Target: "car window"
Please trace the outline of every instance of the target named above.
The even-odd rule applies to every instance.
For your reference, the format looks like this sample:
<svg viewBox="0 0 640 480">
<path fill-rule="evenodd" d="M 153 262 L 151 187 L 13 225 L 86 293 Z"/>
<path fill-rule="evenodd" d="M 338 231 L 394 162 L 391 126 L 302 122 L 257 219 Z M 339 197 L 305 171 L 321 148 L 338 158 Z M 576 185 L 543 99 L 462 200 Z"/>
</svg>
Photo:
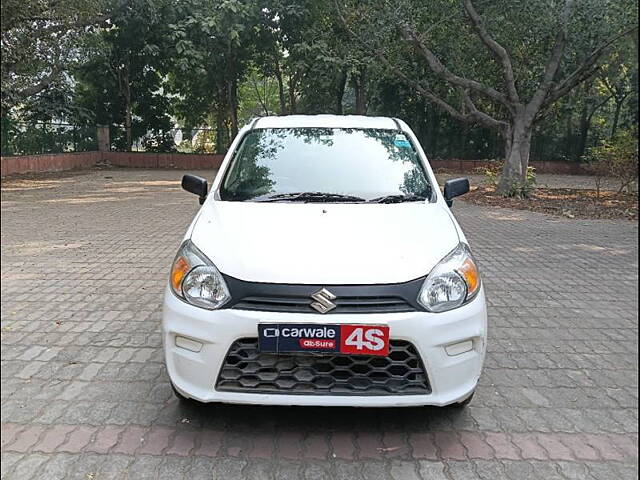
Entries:
<svg viewBox="0 0 640 480">
<path fill-rule="evenodd" d="M 282 197 L 286 200 L 295 201 L 299 193 L 332 194 L 334 200 L 346 195 L 367 201 L 391 196 L 410 197 L 414 200 L 431 199 L 432 189 L 414 146 L 405 134 L 399 131 L 378 129 L 311 128 L 254 129 L 245 135 L 231 162 L 220 188 L 220 200 L 235 201 L 261 200 Z"/>
</svg>

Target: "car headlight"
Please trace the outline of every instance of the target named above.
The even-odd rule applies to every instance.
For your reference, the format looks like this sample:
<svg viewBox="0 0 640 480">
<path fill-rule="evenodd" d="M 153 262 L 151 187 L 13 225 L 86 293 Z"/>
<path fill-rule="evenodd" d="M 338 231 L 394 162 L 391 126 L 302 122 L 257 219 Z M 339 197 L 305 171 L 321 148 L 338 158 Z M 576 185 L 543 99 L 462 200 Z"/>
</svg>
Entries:
<svg viewBox="0 0 640 480">
<path fill-rule="evenodd" d="M 468 246 L 464 243 L 460 243 L 457 247 L 440 261 L 429 274 L 423 285 L 418 297 L 418 302 L 428 310 L 434 312 L 444 312 L 459 307 L 473 299 L 480 289 L 480 276 L 475 262 Z"/>
<path fill-rule="evenodd" d="M 187 240 L 181 246 L 173 262 L 170 275 L 170 286 L 174 294 L 186 302 L 199 307 L 212 310 L 220 308 L 230 299 L 229 291 L 221 274 L 209 259 L 193 245 L 191 241 Z"/>
</svg>

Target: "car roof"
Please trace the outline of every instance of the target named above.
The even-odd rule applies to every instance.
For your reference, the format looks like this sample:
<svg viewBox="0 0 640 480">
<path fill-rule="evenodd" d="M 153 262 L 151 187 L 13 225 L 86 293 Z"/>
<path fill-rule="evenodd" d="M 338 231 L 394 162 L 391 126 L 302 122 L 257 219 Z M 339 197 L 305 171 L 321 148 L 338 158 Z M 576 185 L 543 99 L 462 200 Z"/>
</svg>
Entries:
<svg viewBox="0 0 640 480">
<path fill-rule="evenodd" d="M 397 120 L 387 117 L 374 117 L 354 115 L 335 115 L 322 114 L 318 115 L 296 115 L 260 117 L 251 123 L 251 128 L 299 128 L 310 127 L 333 128 L 364 128 L 397 130 L 401 129 Z"/>
</svg>

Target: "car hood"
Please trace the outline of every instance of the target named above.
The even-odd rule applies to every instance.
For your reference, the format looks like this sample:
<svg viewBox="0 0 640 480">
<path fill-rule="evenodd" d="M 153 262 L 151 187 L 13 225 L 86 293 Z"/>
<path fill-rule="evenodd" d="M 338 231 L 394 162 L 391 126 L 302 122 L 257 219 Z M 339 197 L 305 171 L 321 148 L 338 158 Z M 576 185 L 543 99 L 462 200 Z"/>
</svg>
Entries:
<svg viewBox="0 0 640 480">
<path fill-rule="evenodd" d="M 457 230 L 447 208 L 433 203 L 359 204 L 268 203 L 208 201 L 204 204 L 191 232 L 191 240 L 223 273 L 242 280 L 258 282 L 331 285 L 344 284 L 372 284 L 405 282 L 425 275 L 460 242 Z"/>
</svg>

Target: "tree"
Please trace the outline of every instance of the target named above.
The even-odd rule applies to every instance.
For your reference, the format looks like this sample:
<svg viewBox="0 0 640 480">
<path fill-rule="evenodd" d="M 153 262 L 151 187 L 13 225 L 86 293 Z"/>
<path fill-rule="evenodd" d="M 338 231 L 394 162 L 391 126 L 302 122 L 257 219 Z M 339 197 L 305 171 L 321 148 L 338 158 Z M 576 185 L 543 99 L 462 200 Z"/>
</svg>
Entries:
<svg viewBox="0 0 640 480">
<path fill-rule="evenodd" d="M 603 107 L 611 101 L 613 94 L 602 94 L 594 83 L 593 78 L 584 82 L 581 88 L 577 90 L 580 94 L 580 111 L 579 134 L 575 156 L 577 159 L 581 159 L 585 153 L 588 141 L 589 131 L 591 127 L 594 115 Z"/>
<path fill-rule="evenodd" d="M 119 149 L 131 151 L 134 139 L 141 138 L 154 148 L 173 149 L 173 143 L 166 135 L 173 125 L 170 116 L 172 99 L 166 95 L 165 75 L 168 67 L 170 49 L 166 23 L 172 16 L 171 2 L 164 0 L 143 0 L 122 3 L 118 0 L 112 0 L 106 8 L 108 20 L 82 52 L 86 59 L 73 73 L 76 81 L 75 96 L 76 104 L 85 110 L 92 112 L 91 121 L 95 124 L 113 125 L 112 140 Z"/>
<path fill-rule="evenodd" d="M 612 49 L 618 40 L 638 31 L 634 2 L 583 2 L 577 7 L 572 0 L 566 0 L 555 8 L 549 8 L 549 2 L 527 2 L 526 6 L 509 2 L 495 2 L 479 13 L 472 0 L 462 0 L 463 19 L 459 18 L 447 2 L 434 2 L 428 10 L 413 2 L 383 2 L 385 15 L 380 15 L 380 8 L 357 8 L 341 14 L 345 25 L 362 24 L 369 26 L 366 30 L 350 28 L 354 36 L 371 49 L 379 60 L 391 71 L 423 97 L 460 121 L 474 123 L 499 131 L 504 141 L 505 163 L 498 189 L 504 195 L 514 190 L 514 185 L 524 182 L 530 155 L 533 127 L 553 104 L 597 72 L 600 62 Z M 404 70 L 397 58 L 393 59 L 385 45 L 393 45 L 391 38 L 403 40 L 429 69 L 429 78 L 417 78 Z M 384 24 L 390 24 L 396 36 L 387 34 L 383 41 L 374 31 L 390 30 Z M 460 54 L 467 63 L 462 65 L 446 53 Z M 471 39 L 479 40 L 486 52 L 478 52 Z M 484 57 L 491 61 L 493 71 L 489 63 L 477 64 Z M 440 19 L 434 18 L 434 12 L 442 14 Z M 507 13 L 510 21 L 505 23 Z M 457 69 L 467 72 L 455 73 Z"/>
<path fill-rule="evenodd" d="M 280 105 L 280 114 L 292 114 L 304 112 L 314 113 L 318 111 L 338 113 L 342 113 L 342 96 L 346 82 L 346 76 L 331 54 L 330 40 L 335 32 L 336 22 L 331 18 L 327 0 L 301 0 L 294 2 L 287 0 L 268 0 L 261 12 L 262 48 L 259 48 L 260 56 L 260 67 L 265 75 L 273 74 L 278 82 Z"/>
<path fill-rule="evenodd" d="M 633 80 L 633 76 L 637 71 L 637 66 L 634 72 L 632 66 L 634 61 L 626 61 L 622 57 L 634 51 L 629 48 L 624 51 L 616 51 L 599 76 L 599 80 L 615 104 L 609 137 L 611 139 L 615 138 L 620 123 L 620 119 L 622 111 L 624 105 L 634 92 Z"/>
<path fill-rule="evenodd" d="M 279 106 L 279 114 L 295 113 L 297 101 L 296 96 L 296 89 L 300 75 L 297 70 L 298 63 L 292 53 L 296 52 L 295 47 L 308 20 L 309 14 L 305 4 L 297 4 L 284 0 L 271 0 L 266 2 L 260 13 L 260 20 L 258 34 L 258 44 L 254 61 L 257 67 L 265 77 L 274 77 L 277 83 Z"/>
<path fill-rule="evenodd" d="M 507 156 L 505 183 L 518 183 L 530 159 L 579 159 L 586 149 L 638 124 L 637 35 L 624 35 L 637 24 L 636 0 L 532 0 L 527 2 L 455 0 L 247 0 L 7 0 L 2 3 L 2 94 L 3 132 L 16 132 L 24 122 L 68 121 L 80 125 L 111 124 L 114 148 L 128 149 L 142 138 L 144 148 L 161 149 L 175 147 L 167 131 L 180 124 L 184 133 L 208 126 L 207 134 L 197 136 L 203 149 L 224 153 L 240 125 L 256 115 L 333 113 L 395 116 L 408 120 L 430 157 L 490 159 Z"/>
<path fill-rule="evenodd" d="M 633 132 L 629 129 L 620 132 L 612 139 L 603 140 L 599 146 L 591 148 L 589 152 L 590 162 L 589 166 L 591 171 L 596 177 L 596 183 L 597 195 L 599 195 L 600 186 L 600 182 L 603 175 L 611 176 L 617 179 L 620 183 L 619 194 L 625 189 L 631 194 L 630 185 L 638 182 L 638 151 L 637 132 Z"/>
<path fill-rule="evenodd" d="M 70 80 L 69 71 L 78 61 L 77 53 L 85 39 L 104 18 L 102 11 L 104 5 L 102 0 L 71 0 L 63 2 L 51 0 L 2 0 L 1 5 L 1 38 L 2 52 L 1 71 L 2 93 L 2 116 L 6 115 L 11 108 L 18 106 L 54 86 L 68 84 Z"/>
<path fill-rule="evenodd" d="M 173 88 L 179 92 L 183 102 L 182 112 L 189 123 L 193 124 L 206 118 L 208 114 L 215 119 L 216 135 L 216 149 L 218 153 L 224 152 L 238 131 L 238 87 L 246 73 L 254 47 L 254 36 L 257 30 L 260 8 L 256 2 L 235 0 L 180 0 L 176 8 L 183 12 L 183 16 L 169 25 L 175 46 L 174 62 L 171 76 Z"/>
</svg>

